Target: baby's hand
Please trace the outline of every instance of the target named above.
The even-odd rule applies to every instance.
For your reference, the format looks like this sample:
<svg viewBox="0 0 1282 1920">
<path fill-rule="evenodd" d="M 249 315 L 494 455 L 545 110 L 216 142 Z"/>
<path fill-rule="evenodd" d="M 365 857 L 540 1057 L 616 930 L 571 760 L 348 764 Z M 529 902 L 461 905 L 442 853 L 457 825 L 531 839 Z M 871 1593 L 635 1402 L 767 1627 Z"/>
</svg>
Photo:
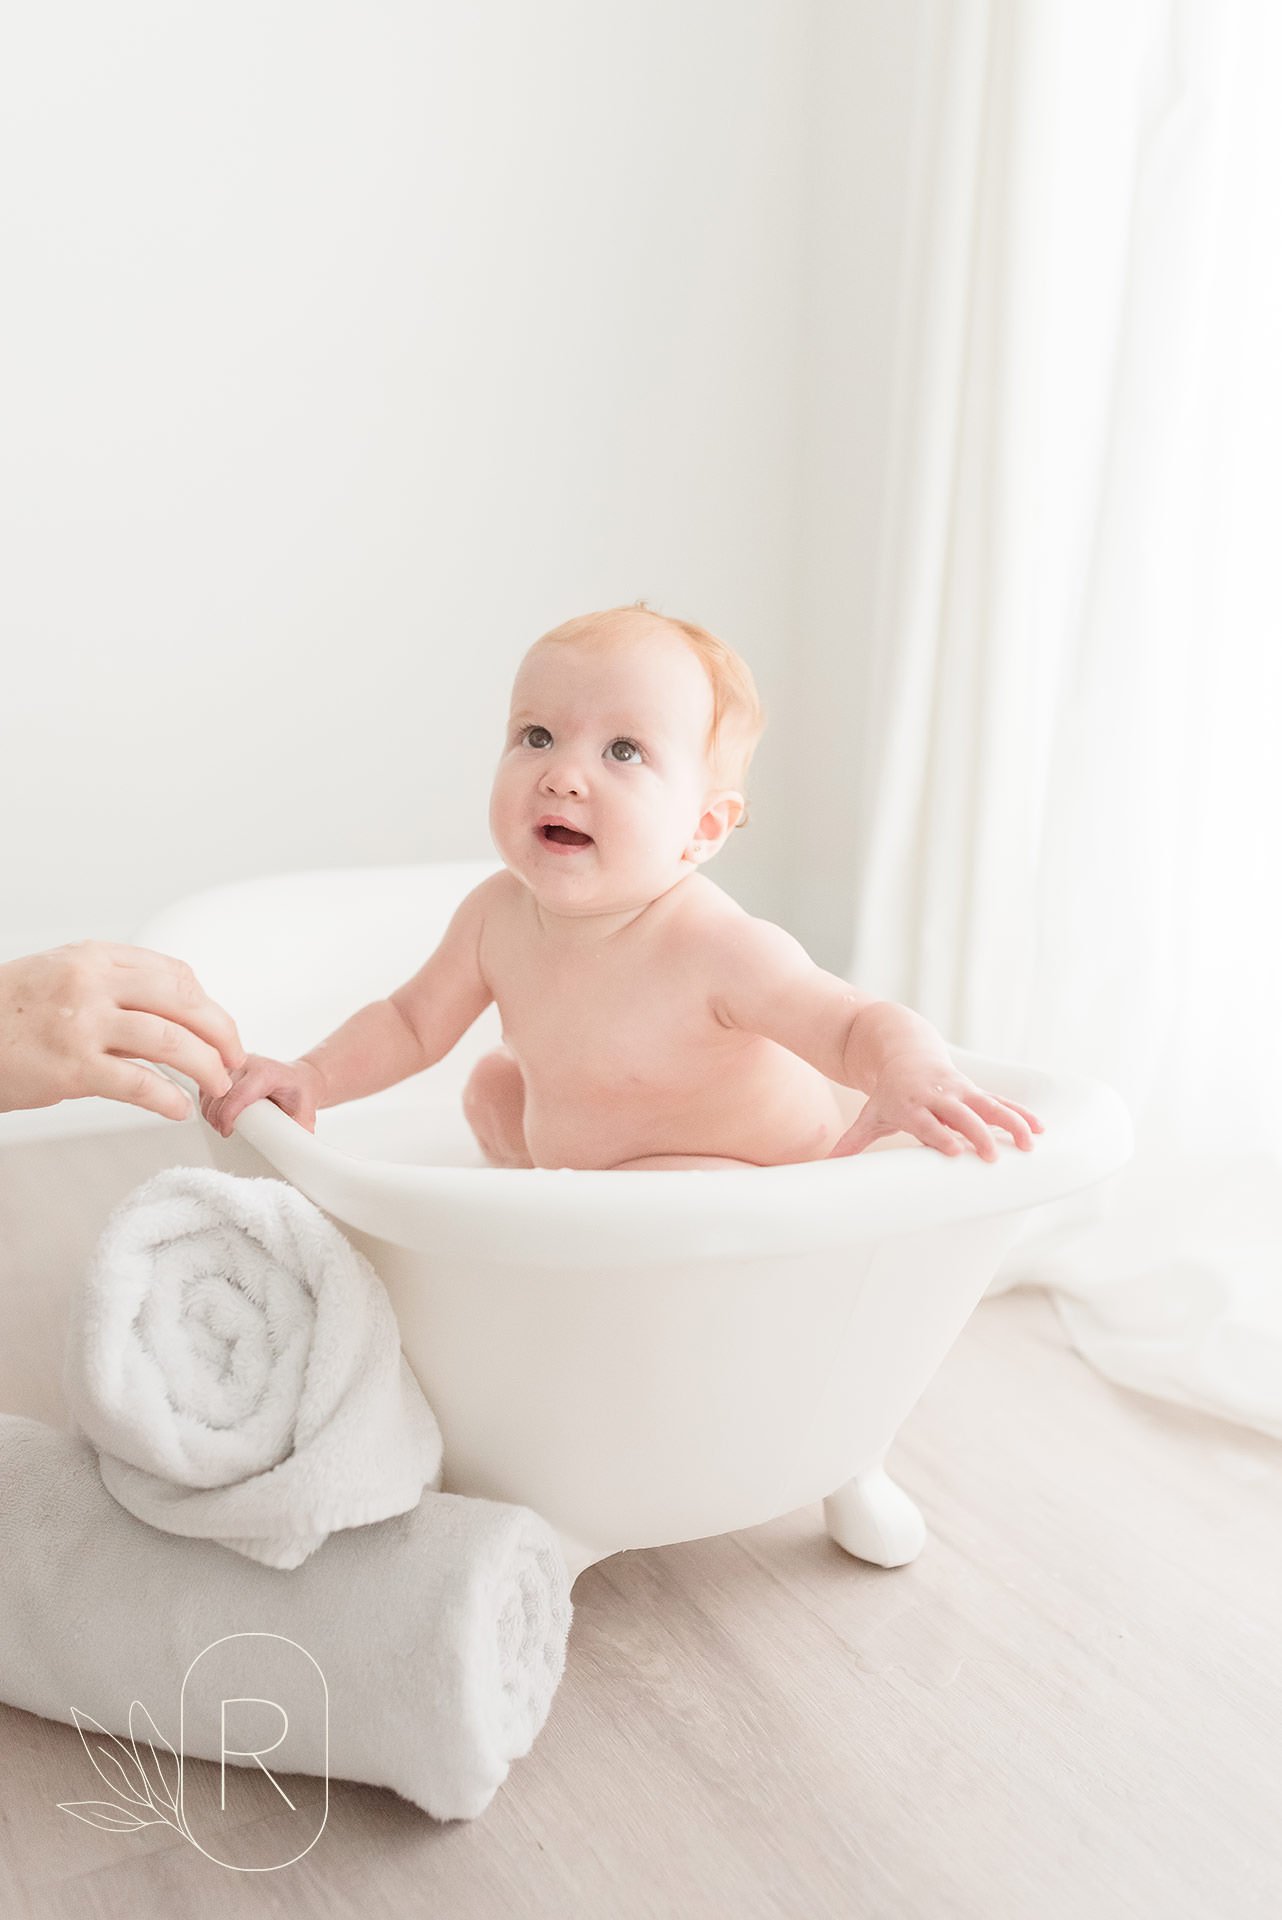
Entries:
<svg viewBox="0 0 1282 1920">
<path fill-rule="evenodd" d="M 206 1121 L 225 1137 L 229 1137 L 235 1121 L 246 1108 L 260 1100 L 269 1099 L 306 1129 L 314 1132 L 318 1098 L 321 1091 L 321 1077 L 317 1068 L 305 1061 L 283 1062 L 251 1053 L 232 1078 L 229 1090 L 218 1098 L 201 1097 L 201 1110 Z"/>
<path fill-rule="evenodd" d="M 1032 1131 L 1044 1131 L 1043 1123 L 1032 1113 L 1013 1103 L 988 1095 L 954 1067 L 941 1065 L 936 1055 L 904 1054 L 893 1057 L 883 1068 L 864 1108 L 827 1157 L 844 1157 L 856 1154 L 881 1137 L 901 1130 L 913 1134 L 919 1141 L 949 1155 L 965 1151 L 956 1134 L 971 1142 L 982 1159 L 997 1161 L 997 1148 L 985 1120 L 1008 1131 L 1021 1149 L 1032 1150 Z"/>
</svg>

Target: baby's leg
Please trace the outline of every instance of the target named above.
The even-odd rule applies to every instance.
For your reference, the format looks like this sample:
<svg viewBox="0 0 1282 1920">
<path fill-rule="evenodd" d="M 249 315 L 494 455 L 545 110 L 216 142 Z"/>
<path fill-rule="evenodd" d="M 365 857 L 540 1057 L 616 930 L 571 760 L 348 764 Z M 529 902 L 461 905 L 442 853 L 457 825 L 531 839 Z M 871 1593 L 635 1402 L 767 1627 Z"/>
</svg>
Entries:
<svg viewBox="0 0 1282 1920">
<path fill-rule="evenodd" d="M 673 1170 L 725 1168 L 743 1168 L 760 1164 L 739 1159 L 709 1156 L 687 1155 L 654 1155 L 634 1159 L 616 1164 L 608 1170 Z"/>
<path fill-rule="evenodd" d="M 533 1168 L 533 1163 L 526 1146 L 523 1128 L 525 1092 L 523 1077 L 516 1059 L 503 1047 L 482 1056 L 475 1065 L 462 1095 L 463 1112 L 490 1165 L 506 1168 Z"/>
<path fill-rule="evenodd" d="M 616 1164 L 608 1170 L 655 1170 L 735 1168 L 756 1167 L 762 1163 L 733 1158 L 690 1155 L 657 1155 L 634 1159 Z M 909 1133 L 902 1132 L 886 1136 L 871 1143 L 865 1152 L 888 1148 L 919 1147 L 922 1143 Z"/>
</svg>

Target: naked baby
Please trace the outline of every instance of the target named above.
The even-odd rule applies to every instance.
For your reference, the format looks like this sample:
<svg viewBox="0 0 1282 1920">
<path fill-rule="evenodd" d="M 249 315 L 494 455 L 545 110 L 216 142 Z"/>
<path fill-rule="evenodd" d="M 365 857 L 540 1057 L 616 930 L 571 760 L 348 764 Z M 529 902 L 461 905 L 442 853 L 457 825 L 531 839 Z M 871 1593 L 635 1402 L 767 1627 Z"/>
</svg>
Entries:
<svg viewBox="0 0 1282 1920">
<path fill-rule="evenodd" d="M 575 618 L 538 639 L 520 664 L 492 795 L 489 828 L 505 868 L 469 893 L 420 971 L 293 1063 L 250 1055 L 223 1096 L 201 1102 L 206 1118 L 225 1136 L 246 1106 L 267 1097 L 309 1129 L 319 1109 L 376 1092 L 440 1061 L 493 1000 L 501 1013 L 503 1045 L 477 1062 L 463 1095 L 464 1111 L 485 1157 L 494 1167 L 638 1170 L 727 1168 L 808 1161 L 897 1144 L 998 1158 L 991 1127 L 1003 1128 L 1026 1151 L 1043 1125 L 1031 1112 L 985 1092 L 958 1070 L 936 1029 L 908 1008 L 873 996 L 820 969 L 786 931 L 745 911 L 702 871 L 744 817 L 746 772 L 764 723 L 749 670 L 728 646 L 703 629 L 636 604 Z M 844 1121 L 831 1082 L 868 1095 L 852 1126 Z"/>
</svg>

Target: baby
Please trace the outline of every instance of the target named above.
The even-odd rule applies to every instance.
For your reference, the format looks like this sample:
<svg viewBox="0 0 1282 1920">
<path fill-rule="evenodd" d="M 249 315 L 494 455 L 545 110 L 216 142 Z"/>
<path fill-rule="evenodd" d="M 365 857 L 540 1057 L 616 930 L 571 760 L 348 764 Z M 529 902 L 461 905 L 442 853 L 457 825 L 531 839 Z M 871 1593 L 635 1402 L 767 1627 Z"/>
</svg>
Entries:
<svg viewBox="0 0 1282 1920">
<path fill-rule="evenodd" d="M 1030 1150 L 1042 1122 L 1021 1107 L 989 1095 L 958 1071 L 935 1028 L 906 1008 L 859 991 L 814 964 L 797 941 L 773 923 L 749 915 L 702 871 L 743 818 L 745 775 L 764 723 L 748 667 L 712 633 L 636 604 L 572 619 L 538 639 L 520 663 L 490 806 L 491 835 L 505 866 L 464 898 L 436 949 L 410 981 L 359 1011 L 311 1051 L 290 1064 L 250 1054 L 225 1095 L 201 1102 L 206 1118 L 225 1136 L 246 1106 L 267 1097 L 309 1129 L 319 1108 L 371 1094 L 439 1062 L 493 1000 L 501 1014 L 503 1045 L 478 1060 L 463 1094 L 464 1113 L 488 1162 L 501 1168 L 706 1169 L 803 1162 L 898 1143 L 998 1158 L 990 1123 Z M 847 1127 L 830 1081 L 868 1093 L 857 1119 Z"/>
</svg>

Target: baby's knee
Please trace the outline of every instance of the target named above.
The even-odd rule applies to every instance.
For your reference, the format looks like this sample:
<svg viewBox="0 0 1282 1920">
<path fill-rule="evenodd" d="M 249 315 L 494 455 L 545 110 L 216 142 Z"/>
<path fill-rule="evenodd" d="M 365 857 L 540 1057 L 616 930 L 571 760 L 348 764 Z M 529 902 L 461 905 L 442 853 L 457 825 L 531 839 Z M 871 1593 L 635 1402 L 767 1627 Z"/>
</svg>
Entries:
<svg viewBox="0 0 1282 1920">
<path fill-rule="evenodd" d="M 487 1157 L 496 1165 L 527 1166 L 532 1164 L 525 1146 L 522 1119 L 524 1103 L 524 1084 L 520 1069 L 513 1057 L 504 1050 L 496 1050 L 481 1057 L 474 1066 L 463 1091 L 462 1100 L 464 1115 Z"/>
<path fill-rule="evenodd" d="M 494 1104 L 510 1105 L 517 1096 L 523 1101 L 524 1087 L 520 1069 L 513 1056 L 501 1048 L 481 1056 L 474 1065 L 463 1092 L 464 1111 L 474 1108 L 487 1108 Z"/>
</svg>

